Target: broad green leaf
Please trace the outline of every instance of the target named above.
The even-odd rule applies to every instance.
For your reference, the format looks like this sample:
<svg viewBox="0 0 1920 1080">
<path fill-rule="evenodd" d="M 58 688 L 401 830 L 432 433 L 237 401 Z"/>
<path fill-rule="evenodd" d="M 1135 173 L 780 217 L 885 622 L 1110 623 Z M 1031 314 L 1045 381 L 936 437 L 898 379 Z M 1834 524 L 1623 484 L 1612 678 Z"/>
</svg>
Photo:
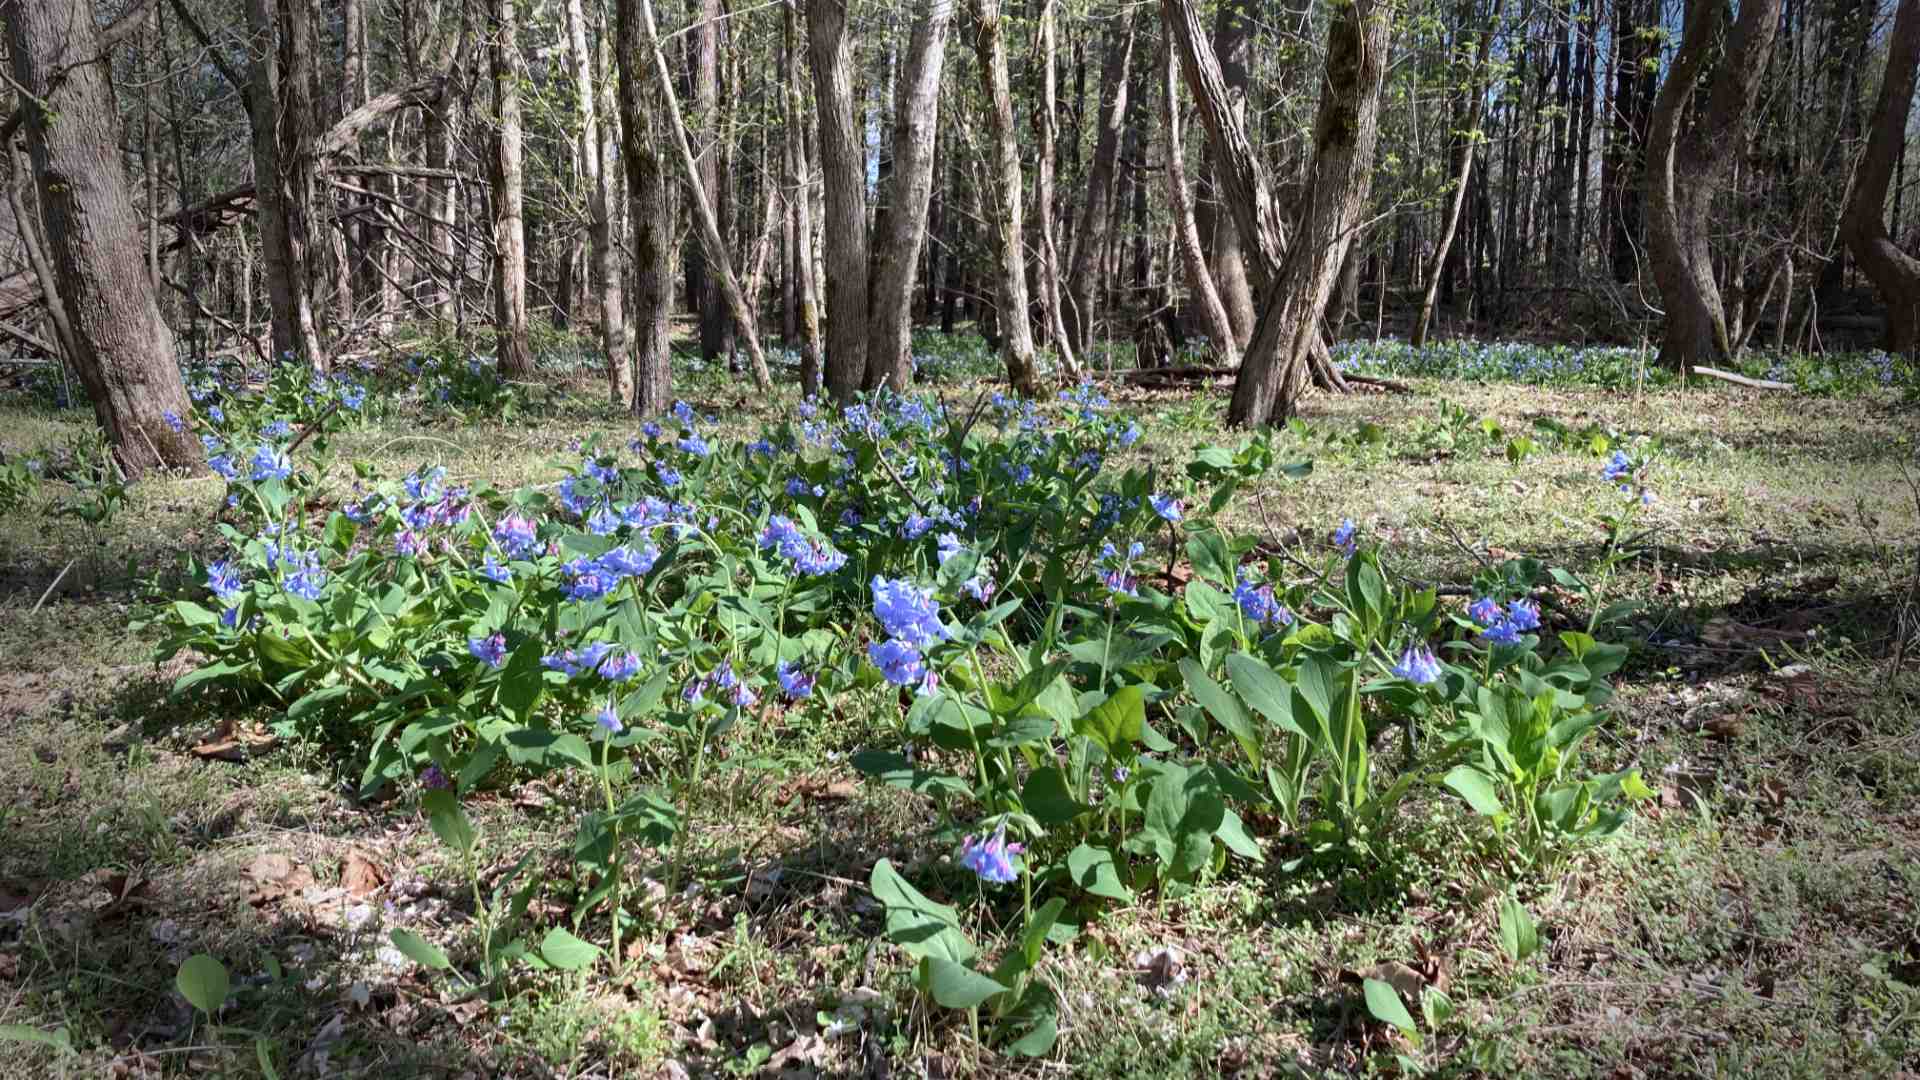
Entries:
<svg viewBox="0 0 1920 1080">
<path fill-rule="evenodd" d="M 1133 900 L 1133 894 L 1122 881 L 1118 872 L 1113 854 L 1105 848 L 1098 848 L 1082 843 L 1070 852 L 1067 859 L 1068 872 L 1076 884 L 1091 895 L 1127 902 Z"/>
<path fill-rule="evenodd" d="M 1363 981 L 1364 996 L 1369 1012 L 1378 1020 L 1398 1028 L 1417 1043 L 1420 1035 L 1412 1017 L 1394 987 L 1383 980 L 1368 978 Z"/>
<path fill-rule="evenodd" d="M 601 953 L 600 948 L 579 938 L 562 927 L 554 927 L 543 937 L 539 950 L 541 957 L 554 968 L 564 971 L 575 971 L 590 966 Z"/>
<path fill-rule="evenodd" d="M 440 949 L 412 930 L 396 929 L 390 933 L 390 941 L 402 954 L 424 967 L 437 970 L 451 969 L 451 963 Z"/>
<path fill-rule="evenodd" d="M 501 673 L 495 697 L 500 708 L 521 723 L 525 723 L 544 691 L 544 678 L 541 663 L 541 646 L 538 640 L 530 638 L 513 651 Z"/>
<path fill-rule="evenodd" d="M 1129 685 L 1113 693 L 1106 700 L 1078 718 L 1075 723 L 1076 732 L 1092 738 L 1111 753 L 1128 746 L 1139 739 L 1145 720 L 1144 695 L 1140 685 Z"/>
<path fill-rule="evenodd" d="M 57 1028 L 51 1031 L 44 1031 L 30 1026 L 15 1024 L 0 1024 L 0 1041 L 43 1045 L 66 1054 L 71 1054 L 75 1052 L 68 1029 L 64 1027 Z"/>
<path fill-rule="evenodd" d="M 1499 913 L 1500 936 L 1503 949 L 1510 960 L 1516 963 L 1522 962 L 1538 950 L 1539 945 L 1537 929 L 1529 913 L 1512 895 L 1502 898 Z"/>
<path fill-rule="evenodd" d="M 1045 1055 L 1053 1048 L 1058 1036 L 1057 1017 L 1052 1008 L 1040 1013 L 1033 1024 L 1024 1035 L 1007 1046 L 1008 1052 L 1017 1056 L 1038 1057 Z"/>
<path fill-rule="evenodd" d="M 1049 766 L 1034 771 L 1028 778 L 1021 792 L 1021 803 L 1025 810 L 1044 826 L 1060 825 L 1072 821 L 1089 808 L 1075 798 L 1062 771 L 1059 767 Z"/>
<path fill-rule="evenodd" d="M 1239 743 L 1249 760 L 1257 767 L 1261 762 L 1260 741 L 1254 729 L 1252 718 L 1240 701 L 1213 680 L 1199 664 L 1189 657 L 1180 661 L 1179 668 L 1187 687 L 1208 715 Z"/>
<path fill-rule="evenodd" d="M 1502 813 L 1504 809 L 1494 784 L 1483 772 L 1469 765 L 1460 765 L 1449 771 L 1443 779 L 1443 784 L 1460 796 L 1478 813 L 1487 816 L 1494 816 Z"/>
<path fill-rule="evenodd" d="M 928 796 L 963 798 L 972 795 L 972 785 L 962 778 L 948 774 L 936 773 L 916 767 L 900 753 L 868 749 L 855 753 L 850 760 L 855 769 L 865 775 L 873 777 L 890 786 Z"/>
<path fill-rule="evenodd" d="M 183 997 L 198 1010 L 210 1016 L 223 1005 L 230 991 L 229 975 L 225 966 L 208 954 L 201 953 L 190 956 L 180 965 L 174 984 Z"/>
<path fill-rule="evenodd" d="M 1008 988 L 995 980 L 961 963 L 936 955 L 928 955 L 921 959 L 921 975 L 925 989 L 935 1002 L 947 1008 L 968 1009 L 977 1007 L 996 995 L 1007 992 Z"/>
<path fill-rule="evenodd" d="M 477 839 L 476 832 L 451 791 L 442 789 L 429 791 L 422 797 L 422 806 L 428 816 L 430 827 L 437 837 L 449 847 L 463 855 L 470 853 Z"/>
<path fill-rule="evenodd" d="M 1235 691 L 1272 724 L 1285 731 L 1303 736 L 1307 733 L 1295 719 L 1292 703 L 1292 688 L 1272 669 L 1253 656 L 1237 653 L 1228 657 L 1227 669 Z"/>
<path fill-rule="evenodd" d="M 978 952 L 961 930 L 955 909 L 925 897 L 899 874 L 888 860 L 883 859 L 876 863 L 870 877 L 870 889 L 887 910 L 888 937 L 911 955 L 922 958 L 937 957 L 962 965 Z"/>
</svg>

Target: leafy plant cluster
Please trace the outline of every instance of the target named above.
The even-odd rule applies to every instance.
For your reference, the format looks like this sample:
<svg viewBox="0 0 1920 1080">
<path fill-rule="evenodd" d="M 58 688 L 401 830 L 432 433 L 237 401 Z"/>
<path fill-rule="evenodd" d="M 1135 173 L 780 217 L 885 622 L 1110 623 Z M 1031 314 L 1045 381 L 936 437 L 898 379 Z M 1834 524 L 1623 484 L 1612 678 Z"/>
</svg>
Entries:
<svg viewBox="0 0 1920 1080">
<path fill-rule="evenodd" d="M 1540 385 L 1599 387 L 1604 389 L 1657 388 L 1674 385 L 1678 376 L 1656 363 L 1652 352 L 1624 346 L 1580 346 L 1456 339 L 1429 343 L 1416 350 L 1403 341 L 1343 341 L 1332 346 L 1336 363 L 1343 371 L 1378 377 L 1421 377 L 1476 382 L 1512 382 Z M 1741 374 L 1790 383 L 1801 392 L 1846 395 L 1920 384 L 1920 373 L 1911 362 L 1880 351 L 1808 354 L 1752 351 L 1743 354 L 1734 366 Z"/>
<path fill-rule="evenodd" d="M 800 716 L 850 695 L 873 701 L 892 726 L 853 762 L 862 773 L 930 800 L 933 841 L 958 856 L 954 870 L 921 878 L 931 888 L 1009 917 L 995 886 L 1018 885 L 1017 947 L 989 964 L 969 938 L 962 909 L 930 898 L 887 861 L 872 872 L 891 938 L 917 960 L 916 982 L 938 1004 L 988 1018 L 996 1042 L 1038 1054 L 1054 1041 L 1051 993 L 1033 975 L 1045 952 L 1108 904 L 1181 891 L 1237 862 L 1391 859 L 1402 802 L 1417 795 L 1457 798 L 1487 823 L 1480 837 L 1516 874 L 1544 870 L 1574 845 L 1618 830 L 1641 787 L 1636 773 L 1592 775 L 1579 762 L 1625 651 L 1584 630 L 1547 634 L 1533 598 L 1550 586 L 1597 607 L 1603 587 L 1523 561 L 1488 572 L 1467 609 L 1403 581 L 1347 521 L 1305 579 L 1287 581 L 1251 539 L 1226 533 L 1216 519 L 1240 485 L 1273 471 L 1304 474 L 1307 463 L 1280 463 L 1266 436 L 1198 451 L 1179 473 L 1119 463 L 1141 432 L 1086 385 L 1046 409 L 993 394 L 964 407 L 885 393 L 832 414 L 810 403 L 751 442 L 728 442 L 684 403 L 623 446 L 588 443 L 557 465 L 557 484 L 508 490 L 452 487 L 440 468 L 390 478 L 357 464 L 352 498 L 330 502 L 317 451 L 292 464 L 264 441 L 267 466 L 235 471 L 228 557 L 195 570 L 207 593 L 157 608 L 161 658 L 191 649 L 202 661 L 175 689 L 219 686 L 275 704 L 283 731 L 319 741 L 357 761 L 363 791 L 408 786 L 472 879 L 486 979 L 513 963 L 566 968 L 595 962 L 585 923 L 605 918 L 616 966 L 621 934 L 636 925 L 622 885 L 635 846 L 656 849 L 671 885 L 682 875 L 686 810 L 718 742 L 779 708 Z M 519 936 L 536 874 L 482 888 L 478 836 L 459 799 L 520 774 L 571 775 L 594 792 L 566 849 L 574 869 L 572 922 L 536 942 Z M 431 968 L 453 965 L 424 941 L 394 943 Z M 1629 458 L 1609 479 L 1634 484 L 1647 463 Z"/>
</svg>

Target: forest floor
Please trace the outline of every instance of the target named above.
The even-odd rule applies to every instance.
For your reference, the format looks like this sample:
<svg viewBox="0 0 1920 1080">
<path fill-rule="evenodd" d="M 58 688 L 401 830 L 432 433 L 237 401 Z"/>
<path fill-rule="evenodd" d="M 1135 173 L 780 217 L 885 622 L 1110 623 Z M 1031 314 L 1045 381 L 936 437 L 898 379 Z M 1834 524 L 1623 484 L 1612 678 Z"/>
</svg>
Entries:
<svg viewBox="0 0 1920 1080">
<path fill-rule="evenodd" d="M 881 936 L 865 882 L 877 857 L 910 864 L 926 811 L 906 794 L 860 781 L 846 757 L 873 742 L 873 718 L 737 730 L 694 812 L 690 853 L 701 884 L 648 895 L 649 938 L 624 974 L 515 974 L 492 1001 L 432 984 L 383 946 L 395 926 L 447 943 L 465 931 L 472 897 L 409 798 L 361 804 L 335 765 L 309 747 L 258 739 L 209 698 L 168 699 L 175 668 L 156 669 L 136 622 L 142 579 L 216 547 L 217 479 L 143 483 L 104 533 L 21 509 L 0 520 L 0 1026 L 0 1076 L 565 1076 L 1368 1075 L 1419 1067 L 1461 1076 L 1920 1076 L 1920 571 L 1913 412 L 1888 396 L 1827 399 L 1711 388 L 1645 394 L 1415 381 L 1417 393 L 1314 397 L 1286 454 L 1316 463 L 1303 481 L 1270 476 L 1238 504 L 1236 525 L 1274 537 L 1323 534 L 1349 516 L 1384 541 L 1385 558 L 1415 578 L 1464 584 L 1483 559 L 1526 553 L 1583 572 L 1601 556 L 1599 462 L 1570 437 L 1512 463 L 1503 446 L 1443 420 L 1442 399 L 1521 434 L 1539 417 L 1661 440 L 1650 548 L 1609 586 L 1648 605 L 1633 623 L 1634 654 L 1593 752 L 1598 767 L 1639 766 L 1657 792 L 1621 836 L 1578 853 L 1564 873 L 1521 893 L 1543 936 L 1540 954 L 1516 966 L 1498 945 L 1499 870 L 1447 817 L 1408 806 L 1400 856 L 1371 875 L 1328 878 L 1267 867 L 1235 869 L 1181 899 L 1147 900 L 1112 914 L 1042 968 L 1062 1004 L 1060 1044 L 1040 1063 L 1002 1058 L 974 1044 L 963 1021 L 915 1006 L 904 960 Z M 572 439 L 630 426 L 604 409 L 582 406 L 512 424 L 433 427 L 398 420 L 342 438 L 341 457 L 447 465 L 454 481 L 540 482 Z M 581 792 L 528 783 L 469 804 L 494 867 L 570 833 Z M 1111 396 L 1146 428 L 1140 460 L 1178 460 L 1219 433 L 1223 393 L 1115 389 Z M 1417 1048 L 1367 1017 L 1358 977 L 1377 974 L 1444 987 L 1458 1012 Z M 172 989 L 180 961 L 213 952 L 251 989 L 208 1028 Z M 696 382 L 688 400 L 746 431 L 791 403 Z M 9 443 L 55 443 L 89 425 L 86 415 L 0 407 Z M 26 1030 L 70 1040 L 71 1054 L 20 1041 Z"/>
</svg>

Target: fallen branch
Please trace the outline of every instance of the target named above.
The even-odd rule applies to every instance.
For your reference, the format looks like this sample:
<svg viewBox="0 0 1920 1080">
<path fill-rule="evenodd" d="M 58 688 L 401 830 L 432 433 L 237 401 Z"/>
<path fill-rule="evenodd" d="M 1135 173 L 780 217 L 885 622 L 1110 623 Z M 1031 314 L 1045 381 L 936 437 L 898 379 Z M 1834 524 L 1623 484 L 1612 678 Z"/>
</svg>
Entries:
<svg viewBox="0 0 1920 1080">
<path fill-rule="evenodd" d="M 1733 384 L 1756 389 L 1793 391 L 1797 388 L 1791 384 L 1777 381 L 1752 378 L 1713 368 L 1696 366 L 1692 369 L 1694 374 L 1715 378 Z"/>
</svg>

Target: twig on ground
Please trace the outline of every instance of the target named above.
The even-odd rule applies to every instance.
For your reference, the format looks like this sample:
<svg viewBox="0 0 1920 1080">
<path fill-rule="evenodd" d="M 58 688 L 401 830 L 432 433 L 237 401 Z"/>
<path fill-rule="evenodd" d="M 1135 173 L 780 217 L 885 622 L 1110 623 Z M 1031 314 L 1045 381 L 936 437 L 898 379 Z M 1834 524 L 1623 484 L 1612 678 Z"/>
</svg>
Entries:
<svg viewBox="0 0 1920 1080">
<path fill-rule="evenodd" d="M 74 565 L 76 560 L 70 560 L 41 595 L 39 599 L 29 613 L 36 614 Z"/>
</svg>

